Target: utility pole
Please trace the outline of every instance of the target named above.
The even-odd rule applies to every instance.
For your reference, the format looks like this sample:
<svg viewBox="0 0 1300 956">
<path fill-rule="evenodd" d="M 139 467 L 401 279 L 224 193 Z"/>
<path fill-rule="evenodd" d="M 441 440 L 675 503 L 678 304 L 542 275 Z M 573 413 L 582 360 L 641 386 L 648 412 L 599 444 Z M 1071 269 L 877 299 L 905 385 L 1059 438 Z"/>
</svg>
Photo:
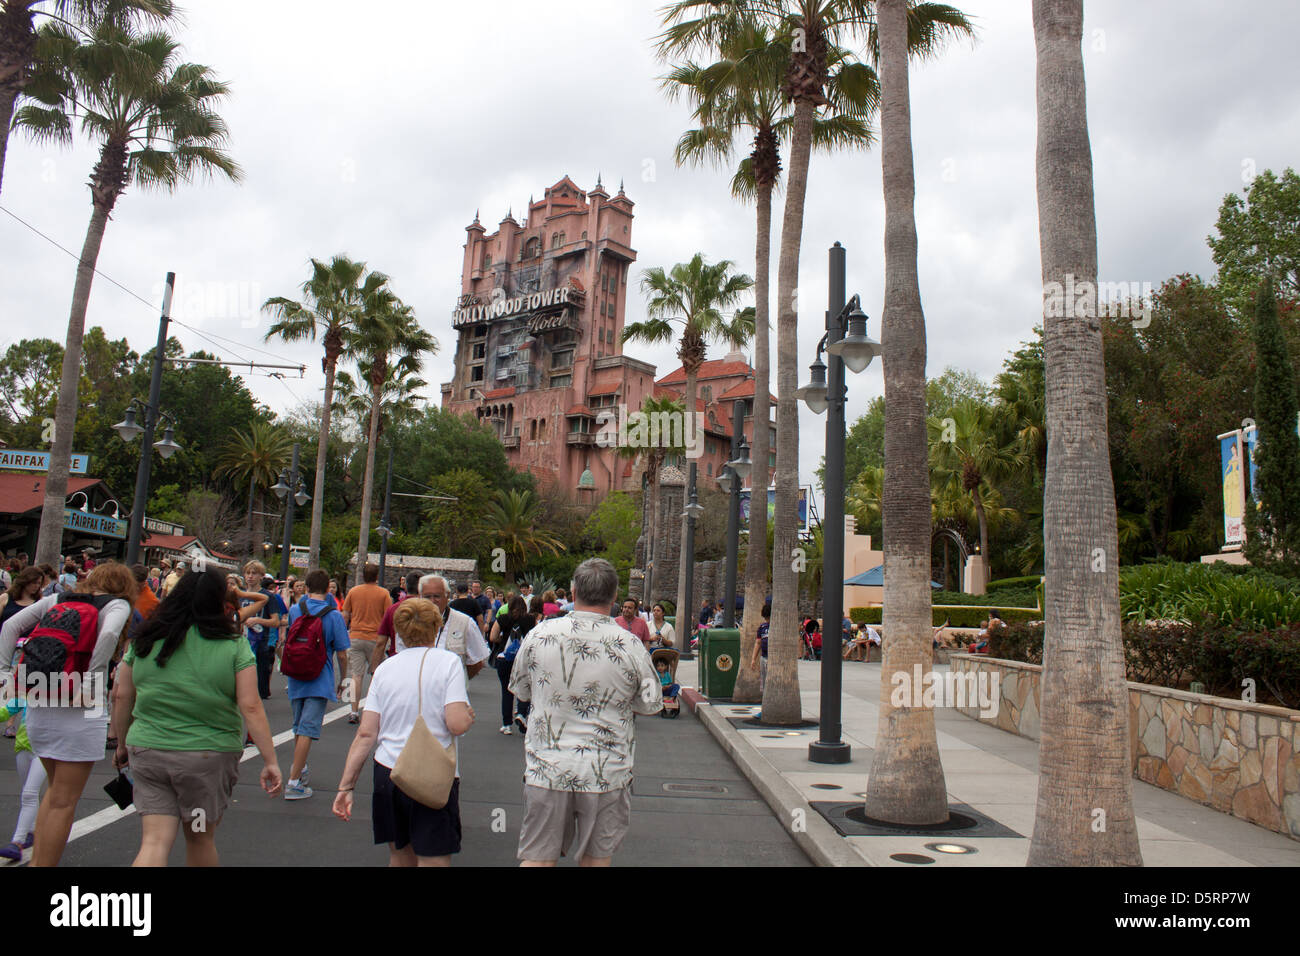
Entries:
<svg viewBox="0 0 1300 956">
<path fill-rule="evenodd" d="M 161 382 L 170 311 L 175 281 L 175 272 L 167 272 L 152 373 L 148 403 L 146 408 L 141 457 L 139 464 L 128 533 L 126 564 L 130 566 L 138 563 L 144 531 L 143 527 L 152 463 L 154 431 L 159 418 Z"/>
</svg>

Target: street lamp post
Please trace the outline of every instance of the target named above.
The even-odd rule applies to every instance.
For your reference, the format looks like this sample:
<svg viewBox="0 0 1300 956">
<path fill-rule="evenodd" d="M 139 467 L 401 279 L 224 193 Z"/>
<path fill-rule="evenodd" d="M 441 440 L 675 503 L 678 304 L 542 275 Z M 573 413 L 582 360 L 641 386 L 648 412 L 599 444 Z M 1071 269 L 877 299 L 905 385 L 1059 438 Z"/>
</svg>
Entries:
<svg viewBox="0 0 1300 956">
<path fill-rule="evenodd" d="M 288 473 L 281 472 L 280 479 L 272 489 L 285 503 L 284 534 L 279 578 L 283 580 L 287 579 L 290 561 L 291 540 L 295 505 L 302 505 L 311 499 L 306 491 L 299 473 L 299 443 L 295 443 L 293 447 L 291 467 Z"/>
<path fill-rule="evenodd" d="M 823 527 L 823 650 L 821 663 L 819 739 L 808 746 L 810 762 L 834 764 L 850 762 L 851 747 L 841 740 L 842 653 L 836 653 L 843 615 L 844 507 L 844 467 L 846 412 L 845 367 L 856 373 L 865 370 L 881 347 L 865 333 L 866 314 L 862 313 L 857 294 L 845 304 L 845 249 L 836 241 L 829 254 L 829 308 L 826 314 L 826 333 L 818 347 L 816 360 L 810 370 L 813 381 L 795 392 L 815 413 L 828 412 L 826 435 L 825 523 Z M 823 347 L 829 358 L 827 366 L 819 362 Z"/>
<path fill-rule="evenodd" d="M 165 431 L 163 441 L 155 445 L 153 441 L 154 431 L 161 412 L 159 407 L 161 383 L 170 310 L 175 282 L 175 273 L 169 272 L 166 276 L 161 314 L 151 377 L 148 403 L 144 406 L 145 421 L 142 429 L 135 424 L 135 409 L 129 406 L 124 421 L 115 427 L 122 439 L 128 442 L 143 433 L 142 452 L 138 469 L 128 533 L 126 564 L 130 566 L 138 563 L 143 534 L 143 529 L 152 462 L 152 447 L 156 447 L 165 459 L 178 448 L 172 438 L 172 427 Z"/>
<path fill-rule="evenodd" d="M 683 559 L 685 563 L 685 584 L 686 608 L 677 608 L 676 621 L 679 638 L 679 660 L 693 660 L 694 656 L 691 650 L 689 626 L 694 619 L 693 600 L 695 549 L 695 522 L 705 509 L 698 502 L 698 493 L 696 484 L 697 470 L 697 462 L 691 461 L 688 471 L 688 489 L 689 503 L 685 506 L 683 516 L 686 526 L 686 545 Z"/>
<path fill-rule="evenodd" d="M 739 520 L 740 498 L 744 479 L 752 466 L 743 434 L 744 405 L 737 399 L 733 404 L 733 429 L 731 449 L 734 458 L 727 463 L 718 482 L 730 492 L 727 540 L 727 547 L 723 628 L 735 627 L 735 610 L 736 584 L 739 544 Z"/>
</svg>

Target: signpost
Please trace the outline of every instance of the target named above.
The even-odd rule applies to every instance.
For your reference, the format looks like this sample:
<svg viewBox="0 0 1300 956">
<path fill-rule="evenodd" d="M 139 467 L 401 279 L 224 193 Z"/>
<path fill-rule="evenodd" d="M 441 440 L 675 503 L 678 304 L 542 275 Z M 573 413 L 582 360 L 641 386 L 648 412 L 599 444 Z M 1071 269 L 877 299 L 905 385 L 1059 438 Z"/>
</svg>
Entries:
<svg viewBox="0 0 1300 956">
<path fill-rule="evenodd" d="M 64 528 L 102 537 L 125 539 L 127 532 L 127 523 L 122 520 L 69 508 L 65 508 Z"/>
<path fill-rule="evenodd" d="M 48 472 L 50 463 L 50 451 L 3 449 L 0 452 L 0 469 L 7 469 L 38 472 Z M 83 453 L 72 453 L 69 474 L 86 474 L 88 466 L 88 455 Z"/>
</svg>

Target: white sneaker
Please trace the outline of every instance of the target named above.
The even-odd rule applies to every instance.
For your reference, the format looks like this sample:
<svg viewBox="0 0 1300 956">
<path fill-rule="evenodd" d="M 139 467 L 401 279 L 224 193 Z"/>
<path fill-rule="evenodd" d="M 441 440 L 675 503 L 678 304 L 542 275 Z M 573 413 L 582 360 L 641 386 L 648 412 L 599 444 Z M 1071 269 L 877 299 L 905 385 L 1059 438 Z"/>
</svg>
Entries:
<svg viewBox="0 0 1300 956">
<path fill-rule="evenodd" d="M 513 732 L 510 726 L 504 724 L 498 731 L 503 735 L 512 735 Z"/>
<path fill-rule="evenodd" d="M 520 727 L 521 733 L 527 734 L 528 724 L 528 718 L 521 715 L 515 715 L 514 722 Z"/>
</svg>

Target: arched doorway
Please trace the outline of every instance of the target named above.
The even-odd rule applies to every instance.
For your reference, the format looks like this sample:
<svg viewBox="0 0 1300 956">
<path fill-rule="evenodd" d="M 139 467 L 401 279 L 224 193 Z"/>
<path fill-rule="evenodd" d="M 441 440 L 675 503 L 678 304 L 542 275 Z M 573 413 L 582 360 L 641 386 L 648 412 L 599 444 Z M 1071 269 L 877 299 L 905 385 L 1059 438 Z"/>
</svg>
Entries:
<svg viewBox="0 0 1300 956">
<path fill-rule="evenodd" d="M 944 590 L 961 591 L 966 563 L 973 549 L 972 543 L 968 540 L 965 526 L 963 522 L 948 519 L 934 526 L 931 537 L 932 578 L 934 578 L 934 570 L 938 570 L 941 576 L 936 578 L 942 582 Z M 936 543 L 942 547 L 942 555 L 936 563 L 934 554 Z"/>
</svg>

